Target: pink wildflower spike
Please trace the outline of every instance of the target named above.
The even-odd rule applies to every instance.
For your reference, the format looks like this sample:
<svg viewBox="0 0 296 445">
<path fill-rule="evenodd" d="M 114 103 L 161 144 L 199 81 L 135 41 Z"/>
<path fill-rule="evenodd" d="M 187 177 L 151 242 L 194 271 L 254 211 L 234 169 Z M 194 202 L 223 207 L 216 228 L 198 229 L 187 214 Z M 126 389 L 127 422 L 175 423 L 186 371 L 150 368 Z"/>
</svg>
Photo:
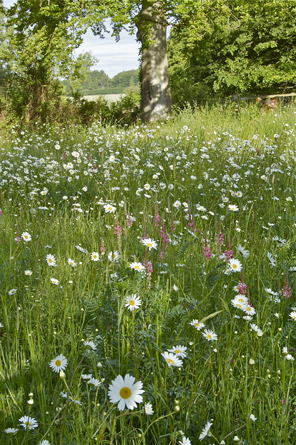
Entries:
<svg viewBox="0 0 296 445">
<path fill-rule="evenodd" d="M 227 261 L 229 261 L 233 256 L 233 251 L 231 250 L 225 250 L 224 254 Z"/>
<path fill-rule="evenodd" d="M 291 292 L 291 287 L 289 287 L 288 282 L 288 277 L 286 274 L 285 285 L 282 290 L 282 293 L 285 298 L 288 299 L 290 298 L 292 291 Z"/>
</svg>

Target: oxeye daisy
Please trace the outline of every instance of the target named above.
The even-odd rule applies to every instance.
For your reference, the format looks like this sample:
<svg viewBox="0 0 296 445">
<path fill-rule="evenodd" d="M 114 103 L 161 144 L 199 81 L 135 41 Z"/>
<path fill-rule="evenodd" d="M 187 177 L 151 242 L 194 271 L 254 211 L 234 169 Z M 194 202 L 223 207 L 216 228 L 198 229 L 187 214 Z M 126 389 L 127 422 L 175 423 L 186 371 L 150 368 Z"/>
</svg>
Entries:
<svg viewBox="0 0 296 445">
<path fill-rule="evenodd" d="M 26 270 L 25 273 L 26 276 L 31 276 L 32 275 L 32 271 L 30 270 Z"/>
<path fill-rule="evenodd" d="M 125 307 L 126 307 L 131 311 L 135 310 L 133 309 L 138 309 L 142 303 L 140 298 L 137 295 L 133 294 L 131 296 L 127 296 L 125 299 L 126 302 Z"/>
<path fill-rule="evenodd" d="M 20 425 L 26 429 L 26 430 L 30 430 L 34 429 L 38 427 L 38 423 L 35 419 L 28 416 L 24 416 L 19 419 Z"/>
<path fill-rule="evenodd" d="M 289 315 L 295 322 L 296 320 L 296 311 L 294 311 L 290 313 Z"/>
<path fill-rule="evenodd" d="M 96 350 L 97 348 L 94 342 L 87 340 L 88 341 L 84 341 L 84 346 L 88 347 L 93 350 Z"/>
<path fill-rule="evenodd" d="M 46 260 L 49 266 L 56 266 L 56 261 L 54 255 L 50 254 L 49 254 L 46 256 Z"/>
<path fill-rule="evenodd" d="M 194 326 L 197 330 L 201 330 L 204 326 L 205 328 L 205 324 L 200 322 L 196 319 L 194 321 L 193 319 L 190 323 L 190 325 Z"/>
<path fill-rule="evenodd" d="M 108 259 L 109 261 L 118 262 L 120 257 L 120 253 L 117 251 L 113 252 L 112 250 L 108 255 Z"/>
<path fill-rule="evenodd" d="M 14 428 L 8 428 L 3 431 L 7 434 L 11 434 L 15 435 L 19 430 L 20 429 Z"/>
<path fill-rule="evenodd" d="M 49 365 L 54 371 L 58 373 L 62 370 L 63 371 L 66 369 L 68 362 L 65 356 L 61 354 L 52 360 Z"/>
<path fill-rule="evenodd" d="M 167 363 L 169 367 L 173 366 L 177 367 L 181 367 L 183 366 L 183 362 L 174 354 L 169 352 L 165 352 L 161 354 Z"/>
<path fill-rule="evenodd" d="M 155 241 L 150 238 L 146 239 L 142 239 L 141 241 L 147 248 L 148 246 L 149 252 L 153 247 L 153 249 L 157 249 L 158 244 L 155 242 L 157 241 Z"/>
<path fill-rule="evenodd" d="M 114 213 L 116 211 L 116 207 L 115 207 L 110 204 L 106 204 L 108 205 L 104 205 L 105 212 L 108 213 Z"/>
<path fill-rule="evenodd" d="M 92 378 L 90 378 L 87 383 L 95 387 L 97 387 L 101 385 L 101 383 L 98 379 Z"/>
<path fill-rule="evenodd" d="M 147 402 L 148 403 L 145 403 L 143 410 L 143 412 L 147 415 L 153 415 L 154 413 L 153 408 L 151 403 Z"/>
<path fill-rule="evenodd" d="M 229 205 L 228 208 L 230 211 L 239 211 L 239 208 L 235 205 Z"/>
<path fill-rule="evenodd" d="M 256 310 L 253 308 L 255 307 L 253 307 L 248 304 L 245 310 L 245 311 L 248 315 L 252 316 L 256 314 Z"/>
<path fill-rule="evenodd" d="M 31 236 L 28 232 L 23 232 L 21 236 L 22 239 L 26 242 L 31 241 L 32 237 Z"/>
<path fill-rule="evenodd" d="M 173 353 L 178 357 L 179 357 L 183 358 L 187 356 L 186 349 L 187 351 L 187 347 L 181 346 L 182 345 L 178 345 L 176 346 L 175 346 L 171 349 L 170 349 L 167 351 Z"/>
<path fill-rule="evenodd" d="M 51 278 L 51 282 L 56 285 L 58 285 L 59 284 L 59 280 L 55 279 L 56 278 Z"/>
<path fill-rule="evenodd" d="M 242 265 L 239 260 L 232 258 L 231 258 L 228 263 L 228 269 L 234 272 L 240 272 L 242 269 Z"/>
<path fill-rule="evenodd" d="M 115 380 L 113 380 L 109 386 L 108 396 L 109 396 L 111 403 L 118 403 L 118 410 L 123 411 L 126 407 L 132 411 L 137 405 L 137 403 L 140 403 L 144 400 L 141 394 L 146 392 L 142 389 L 143 385 L 141 381 L 135 383 L 135 378 L 128 374 L 123 378 L 121 375 L 117 376 Z"/>
<path fill-rule="evenodd" d="M 99 259 L 99 254 L 97 252 L 93 252 L 91 255 L 91 260 L 94 261 L 98 261 Z"/>
<path fill-rule="evenodd" d="M 75 267 L 77 266 L 77 264 L 74 260 L 73 261 L 70 257 L 67 261 L 70 266 Z"/>
<path fill-rule="evenodd" d="M 207 422 L 206 426 L 204 428 L 201 433 L 199 437 L 199 440 L 202 440 L 207 436 L 212 425 L 212 423 L 211 422 Z"/>
<path fill-rule="evenodd" d="M 188 437 L 187 439 L 184 435 L 181 442 L 180 440 L 179 443 L 181 445 L 191 445 L 191 442 Z"/>
<path fill-rule="evenodd" d="M 135 270 L 140 272 L 145 271 L 145 267 L 140 263 L 138 262 L 134 262 L 130 264 L 130 268 L 134 269 Z"/>
<path fill-rule="evenodd" d="M 205 329 L 205 331 L 201 334 L 209 341 L 215 341 L 219 338 L 217 336 L 213 331 Z"/>
</svg>

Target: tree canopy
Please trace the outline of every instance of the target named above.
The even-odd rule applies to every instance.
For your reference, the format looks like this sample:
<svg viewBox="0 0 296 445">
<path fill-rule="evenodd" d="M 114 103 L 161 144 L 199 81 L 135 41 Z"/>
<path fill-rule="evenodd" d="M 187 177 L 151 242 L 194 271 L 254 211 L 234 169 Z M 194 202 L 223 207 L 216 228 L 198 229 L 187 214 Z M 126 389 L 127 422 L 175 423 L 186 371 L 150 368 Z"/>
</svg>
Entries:
<svg viewBox="0 0 296 445">
<path fill-rule="evenodd" d="M 185 82 L 195 88 L 196 94 L 200 95 L 202 91 L 208 95 L 253 94 L 288 92 L 295 87 L 296 79 L 296 2 L 292 0 L 246 0 L 242 2 L 238 0 L 204 0 L 203 4 L 197 2 L 172 31 L 169 46 L 171 73 L 174 84 L 182 83 L 185 88 Z"/>
</svg>

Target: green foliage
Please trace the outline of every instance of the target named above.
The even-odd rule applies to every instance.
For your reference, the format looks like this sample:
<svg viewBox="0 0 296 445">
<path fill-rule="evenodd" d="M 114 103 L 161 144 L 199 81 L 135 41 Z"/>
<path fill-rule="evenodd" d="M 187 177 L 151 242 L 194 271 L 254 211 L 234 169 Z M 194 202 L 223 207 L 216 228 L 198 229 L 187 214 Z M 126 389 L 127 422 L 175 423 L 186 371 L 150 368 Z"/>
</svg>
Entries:
<svg viewBox="0 0 296 445">
<path fill-rule="evenodd" d="M 185 101 L 202 100 L 204 96 L 222 96 L 234 94 L 263 94 L 289 92 L 295 87 L 296 79 L 296 67 L 295 63 L 296 49 L 296 6 L 294 0 L 250 0 L 242 2 L 235 0 L 207 0 L 191 4 L 190 10 L 184 11 L 179 23 L 172 31 L 169 41 L 170 71 L 175 102 L 179 104 Z"/>
<path fill-rule="evenodd" d="M 77 96 L 77 100 L 74 100 L 72 111 L 74 115 L 72 119 L 83 125 L 91 125 L 91 124 L 99 121 L 103 125 L 129 125 L 135 122 L 137 119 L 139 111 L 139 94 L 130 93 L 118 100 L 119 101 L 108 103 L 103 96 L 99 97 L 96 101 L 88 101 L 82 98 L 79 93 Z"/>
<path fill-rule="evenodd" d="M 193 445 L 200 444 L 200 433 L 210 420 L 212 435 L 203 439 L 204 444 L 222 443 L 233 444 L 236 434 L 244 445 L 294 443 L 296 390 L 293 360 L 287 360 L 283 347 L 295 358 L 296 323 L 290 315 L 295 305 L 295 273 L 291 270 L 296 266 L 295 209 L 295 159 L 294 110 L 293 106 L 279 108 L 277 115 L 261 114 L 252 106 L 235 115 L 231 109 L 187 109 L 160 125 L 138 125 L 127 129 L 101 125 L 96 121 L 88 128 L 70 124 L 61 126 L 35 125 L 33 131 L 13 129 L 7 141 L 2 137 L 0 155 L 1 181 L 0 250 L 0 445 L 40 444 L 46 439 L 50 444 L 73 445 L 109 444 L 118 445 L 164 445 L 182 442 L 181 430 Z M 143 401 L 132 411 L 119 412 L 108 396 L 109 386 L 117 375 L 128 373 L 143 382 Z M 242 278 L 248 286 L 248 296 L 256 311 L 252 321 L 244 319 L 245 313 L 231 304 Z M 180 369 L 168 366 L 160 353 L 184 345 L 187 354 Z M 227 264 L 220 256 L 229 244 L 243 265 L 243 271 L 226 274 Z M 62 353 L 68 360 L 64 380 L 50 368 L 49 362 Z M 190 323 L 197 319 L 217 334 L 217 340 L 209 341 Z M 129 266 L 134 261 L 145 263 L 145 258 L 152 262 L 154 272 L 142 274 Z M 25 431 L 18 420 L 26 414 L 38 420 L 38 428 Z M 132 312 L 126 306 L 126 297 L 133 294 L 141 298 L 142 305 Z M 287 273 L 293 294 L 287 300 L 281 293 Z M 146 235 L 158 243 L 157 248 L 149 250 L 141 242 Z M 205 236 L 214 256 L 207 261 L 203 254 Z M 223 202 L 225 196 L 240 209 L 233 214 Z M 154 413 L 150 417 L 142 411 L 146 402 L 151 402 Z M 104 203 L 113 203 L 117 212 L 109 213 L 104 210 Z M 45 261 L 48 254 L 53 254 L 57 264 L 54 268 Z M 32 236 L 30 242 L 18 238 L 25 230 Z M 238 251 L 239 243 L 249 250 L 249 258 Z M 216 233 L 225 234 L 223 246 L 216 242 Z M 89 373 L 98 381 L 96 388 L 87 382 Z M 171 240 L 163 251 L 163 230 Z M 116 250 L 121 250 L 116 262 L 108 255 Z M 267 256 L 268 251 L 277 259 L 273 267 Z M 99 252 L 99 261 L 92 261 L 91 252 Z M 5 432 L 5 428 L 18 428 L 15 435 Z M 278 303 L 265 289 L 278 293 Z M 250 327 L 255 324 L 263 331 L 260 335 Z M 120 237 L 114 231 L 119 226 L 123 229 Z M 187 209 L 194 219 L 194 233 Z M 50 281 L 53 277 L 59 280 L 59 286 Z M 252 412 L 257 421 L 249 419 Z M 178 199 L 181 206 L 172 205 Z M 70 257 L 76 265 L 68 263 Z"/>
</svg>

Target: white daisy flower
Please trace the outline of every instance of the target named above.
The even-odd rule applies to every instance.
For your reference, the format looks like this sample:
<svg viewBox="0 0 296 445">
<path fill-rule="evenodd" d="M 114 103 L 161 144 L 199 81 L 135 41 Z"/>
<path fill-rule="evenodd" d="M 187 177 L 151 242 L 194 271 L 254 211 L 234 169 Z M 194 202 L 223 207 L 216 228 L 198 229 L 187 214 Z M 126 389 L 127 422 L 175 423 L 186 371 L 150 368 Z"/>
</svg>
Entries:
<svg viewBox="0 0 296 445">
<path fill-rule="evenodd" d="M 200 322 L 196 319 L 195 319 L 191 321 L 190 324 L 191 325 L 192 325 L 198 330 L 200 330 L 205 327 L 205 324 Z"/>
<path fill-rule="evenodd" d="M 70 266 L 75 267 L 77 266 L 77 263 L 73 260 L 70 258 L 67 260 L 67 262 Z"/>
<path fill-rule="evenodd" d="M 256 310 L 251 306 L 248 304 L 245 311 L 248 315 L 252 316 L 256 314 Z"/>
<path fill-rule="evenodd" d="M 51 282 L 56 285 L 58 285 L 59 284 L 59 280 L 55 279 L 56 278 L 51 278 Z"/>
<path fill-rule="evenodd" d="M 56 266 L 56 260 L 54 256 L 55 255 L 50 254 L 49 253 L 46 257 L 47 264 L 50 266 Z"/>
<path fill-rule="evenodd" d="M 218 338 L 216 334 L 211 330 L 205 329 L 205 331 L 201 334 L 209 341 L 216 341 Z"/>
<path fill-rule="evenodd" d="M 237 250 L 242 254 L 244 258 L 248 258 L 249 256 L 249 251 L 247 250 L 239 244 L 237 247 Z"/>
<path fill-rule="evenodd" d="M 30 270 L 26 270 L 25 273 L 26 276 L 31 276 L 32 275 L 32 271 Z"/>
<path fill-rule="evenodd" d="M 153 415 L 154 413 L 153 408 L 151 403 L 147 402 L 147 404 L 146 402 L 143 408 L 143 412 L 147 415 Z"/>
<path fill-rule="evenodd" d="M 84 346 L 88 347 L 93 350 L 96 350 L 97 348 L 94 342 L 87 340 L 88 341 L 84 341 Z"/>
<path fill-rule="evenodd" d="M 26 242 L 31 241 L 32 237 L 31 236 L 28 232 L 23 232 L 21 236 L 24 241 Z"/>
<path fill-rule="evenodd" d="M 114 213 L 116 211 L 116 207 L 115 207 L 110 204 L 106 204 L 108 205 L 104 205 L 105 212 L 108 213 Z"/>
<path fill-rule="evenodd" d="M 183 362 L 174 354 L 169 352 L 165 352 L 161 354 L 167 363 L 169 367 L 173 366 L 177 367 L 181 367 L 183 366 Z"/>
<path fill-rule="evenodd" d="M 240 272 L 242 269 L 242 265 L 240 261 L 236 259 L 232 258 L 231 258 L 228 263 L 228 269 L 234 272 Z"/>
<path fill-rule="evenodd" d="M 239 211 L 239 208 L 235 205 L 229 205 L 228 208 L 230 211 Z"/>
<path fill-rule="evenodd" d="M 207 422 L 206 426 L 204 428 L 201 433 L 199 437 L 199 440 L 203 440 L 208 434 L 210 429 L 213 424 L 214 423 L 208 422 Z"/>
<path fill-rule="evenodd" d="M 182 441 L 179 441 L 179 444 L 182 445 L 191 445 L 191 441 L 189 439 L 184 436 L 183 435 Z"/>
<path fill-rule="evenodd" d="M 257 419 L 253 413 L 252 415 L 251 413 L 250 418 L 252 421 L 256 421 Z"/>
<path fill-rule="evenodd" d="M 296 311 L 291 312 L 289 315 L 292 319 L 293 318 L 294 321 L 296 321 Z"/>
<path fill-rule="evenodd" d="M 111 251 L 108 255 L 108 259 L 109 261 L 118 262 L 120 257 L 120 255 L 119 251 Z"/>
<path fill-rule="evenodd" d="M 125 299 L 126 302 L 125 307 L 126 307 L 131 311 L 135 310 L 133 309 L 138 309 L 142 303 L 140 298 L 137 295 L 133 294 L 131 296 L 127 296 Z"/>
<path fill-rule="evenodd" d="M 123 378 L 121 375 L 117 376 L 115 380 L 113 380 L 109 386 L 108 396 L 109 396 L 111 403 L 118 403 L 118 410 L 123 411 L 126 407 L 132 411 L 137 405 L 137 403 L 140 403 L 144 400 L 141 394 L 146 392 L 142 389 L 143 385 L 141 381 L 135 383 L 135 378 L 128 374 Z"/>
<path fill-rule="evenodd" d="M 144 245 L 148 247 L 149 251 L 153 248 L 153 249 L 157 249 L 158 243 L 157 245 L 156 241 L 155 241 L 150 238 L 146 238 L 148 239 L 142 239 L 141 241 Z"/>
<path fill-rule="evenodd" d="M 25 430 L 30 430 L 34 429 L 38 427 L 38 423 L 35 418 L 32 418 L 28 416 L 24 416 L 19 419 L 19 421 L 21 426 L 25 428 Z"/>
<path fill-rule="evenodd" d="M 78 245 L 74 246 L 81 252 L 87 254 L 88 254 L 88 251 L 80 246 Z"/>
<path fill-rule="evenodd" d="M 92 378 L 91 377 L 87 383 L 95 387 L 97 387 L 101 385 L 101 383 L 98 379 Z"/>
<path fill-rule="evenodd" d="M 98 261 L 99 259 L 99 254 L 97 252 L 93 252 L 91 255 L 91 260 L 94 261 Z"/>
<path fill-rule="evenodd" d="M 63 371 L 66 369 L 68 362 L 65 356 L 61 354 L 55 358 L 51 361 L 49 365 L 54 371 L 58 373 L 62 370 Z"/>
<path fill-rule="evenodd" d="M 11 289 L 8 293 L 8 295 L 14 295 L 17 291 L 17 289 Z"/>
<path fill-rule="evenodd" d="M 167 351 L 173 353 L 178 357 L 185 358 L 187 355 L 186 351 L 187 349 L 188 348 L 180 345 L 176 345 L 178 346 L 175 346 L 171 349 L 170 349 Z"/>
<path fill-rule="evenodd" d="M 130 264 L 130 268 L 140 272 L 145 271 L 145 267 L 140 263 L 138 262 L 134 262 Z"/>
<path fill-rule="evenodd" d="M 8 428 L 3 431 L 7 434 L 11 434 L 15 435 L 19 430 L 20 429 L 12 428 Z"/>
</svg>

